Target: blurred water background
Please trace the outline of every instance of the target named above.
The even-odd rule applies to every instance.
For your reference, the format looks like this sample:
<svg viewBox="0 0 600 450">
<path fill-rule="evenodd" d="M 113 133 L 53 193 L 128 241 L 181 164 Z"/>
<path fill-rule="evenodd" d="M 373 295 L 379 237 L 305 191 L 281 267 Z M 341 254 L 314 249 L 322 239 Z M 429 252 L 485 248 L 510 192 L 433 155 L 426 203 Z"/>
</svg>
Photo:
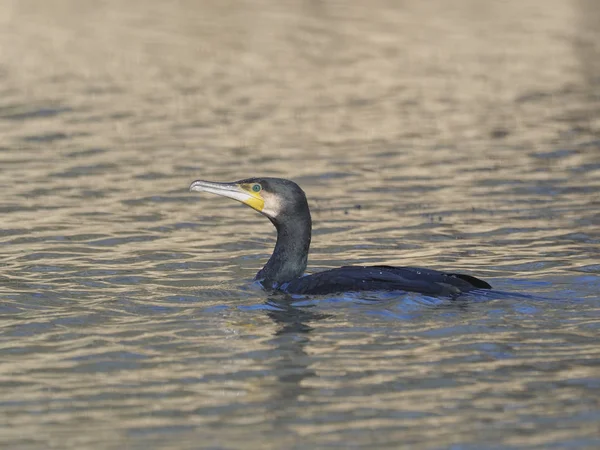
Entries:
<svg viewBox="0 0 600 450">
<path fill-rule="evenodd" d="M 0 443 L 3 448 L 117 449 L 302 449 L 306 448 L 529 449 L 600 448 L 600 6 L 596 0 L 372 0 L 127 0 L 0 0 Z M 455 302 L 398 293 L 373 302 L 352 294 L 290 303 L 252 287 L 251 279 L 270 254 L 276 235 L 266 219 L 230 200 L 186 192 L 193 179 L 229 181 L 257 175 L 293 178 L 307 191 L 315 222 L 309 271 L 352 263 L 410 265 L 461 271 L 487 279 L 496 289 L 527 295 L 490 298 L 477 295 Z"/>
</svg>

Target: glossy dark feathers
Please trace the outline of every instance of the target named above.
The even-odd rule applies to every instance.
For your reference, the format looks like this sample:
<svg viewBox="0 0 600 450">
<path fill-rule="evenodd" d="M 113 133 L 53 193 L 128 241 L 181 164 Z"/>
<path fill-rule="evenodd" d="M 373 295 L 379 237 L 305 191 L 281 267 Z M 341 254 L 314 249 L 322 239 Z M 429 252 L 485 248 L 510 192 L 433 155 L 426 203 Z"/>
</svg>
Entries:
<svg viewBox="0 0 600 450">
<path fill-rule="evenodd" d="M 484 281 L 468 275 L 448 273 L 428 269 L 408 267 L 374 266 L 346 266 L 305 276 L 291 281 L 283 289 L 290 294 L 311 295 L 325 295 L 343 292 L 378 291 L 398 291 L 417 292 L 434 296 L 453 296 L 476 289 L 491 289 L 490 285 Z"/>
<path fill-rule="evenodd" d="M 347 266 L 304 276 L 311 239 L 312 221 L 305 193 L 297 184 L 289 180 L 276 178 L 250 178 L 234 183 L 240 185 L 261 184 L 265 206 L 262 213 L 270 219 L 277 231 L 277 241 L 272 255 L 267 263 L 258 273 L 255 279 L 261 282 L 266 289 L 279 289 L 291 294 L 310 295 L 324 295 L 350 291 L 404 291 L 417 292 L 434 296 L 448 296 L 452 297 L 477 289 L 491 289 L 490 285 L 484 281 L 468 275 L 441 272 L 422 268 L 379 266 Z"/>
</svg>

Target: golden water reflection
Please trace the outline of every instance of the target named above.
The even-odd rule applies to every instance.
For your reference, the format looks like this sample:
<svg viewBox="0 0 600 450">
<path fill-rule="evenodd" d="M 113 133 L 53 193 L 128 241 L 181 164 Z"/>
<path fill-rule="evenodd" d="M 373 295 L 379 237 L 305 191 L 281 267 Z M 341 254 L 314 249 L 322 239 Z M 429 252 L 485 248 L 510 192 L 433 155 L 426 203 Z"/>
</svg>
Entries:
<svg viewBox="0 0 600 450">
<path fill-rule="evenodd" d="M 0 160 L 2 269 L 0 273 L 0 442 L 9 448 L 319 448 L 351 445 L 358 448 L 541 447 L 597 448 L 598 317 L 600 132 L 600 8 L 594 0 L 341 2 L 331 1 L 155 1 L 22 0 L 0 2 Z M 251 211 L 218 198 L 187 194 L 191 179 L 235 180 L 254 175 L 284 176 L 297 180 L 308 193 L 315 225 L 310 264 L 311 271 L 351 263 L 416 265 L 469 272 L 489 280 L 496 289 L 552 298 L 551 302 L 509 296 L 449 304 L 416 296 L 398 296 L 375 302 L 344 296 L 293 304 L 253 288 L 249 282 L 270 254 L 274 238 L 271 224 Z"/>
</svg>

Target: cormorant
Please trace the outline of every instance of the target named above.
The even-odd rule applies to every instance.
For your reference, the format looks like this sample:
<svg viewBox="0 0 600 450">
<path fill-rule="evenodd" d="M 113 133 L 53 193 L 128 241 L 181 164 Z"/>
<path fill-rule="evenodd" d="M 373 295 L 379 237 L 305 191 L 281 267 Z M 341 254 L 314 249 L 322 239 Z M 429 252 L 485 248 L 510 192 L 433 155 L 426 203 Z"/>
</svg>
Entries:
<svg viewBox="0 0 600 450">
<path fill-rule="evenodd" d="M 314 295 L 364 291 L 410 291 L 434 296 L 455 297 L 463 293 L 476 289 L 492 289 L 488 283 L 472 276 L 420 268 L 381 266 L 346 266 L 304 276 L 311 239 L 312 222 L 308 204 L 304 191 L 295 183 L 287 179 L 273 178 L 251 178 L 229 183 L 220 183 L 198 180 L 190 184 L 190 191 L 207 192 L 234 199 L 247 205 L 267 217 L 277 229 L 277 241 L 272 255 L 264 267 L 257 273 L 255 280 L 259 281 L 265 289 L 282 291 L 289 294 Z"/>
</svg>

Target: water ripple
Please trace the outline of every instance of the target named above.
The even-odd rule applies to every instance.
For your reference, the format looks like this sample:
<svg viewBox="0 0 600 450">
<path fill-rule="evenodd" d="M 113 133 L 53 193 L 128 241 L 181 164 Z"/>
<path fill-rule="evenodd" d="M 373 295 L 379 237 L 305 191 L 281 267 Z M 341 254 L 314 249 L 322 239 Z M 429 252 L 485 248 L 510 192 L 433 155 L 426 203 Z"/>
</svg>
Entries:
<svg viewBox="0 0 600 450">
<path fill-rule="evenodd" d="M 281 5 L 268 0 L 230 5 L 161 2 L 32 1 L 1 4 L 0 186 L 2 190 L 0 302 L 0 443 L 7 448 L 463 448 L 598 448 L 600 238 L 598 107 L 598 5 L 590 0 L 473 5 L 465 1 L 422 3 L 348 2 L 342 9 L 329 2 Z M 309 271 L 349 264 L 415 265 L 470 273 L 491 281 L 493 292 L 477 291 L 454 301 L 404 293 L 345 294 L 307 299 L 268 294 L 251 281 L 272 250 L 276 234 L 268 221 L 243 206 L 218 198 L 186 192 L 192 179 L 236 180 L 256 174 L 294 178 L 307 191 L 314 223 Z"/>
</svg>

